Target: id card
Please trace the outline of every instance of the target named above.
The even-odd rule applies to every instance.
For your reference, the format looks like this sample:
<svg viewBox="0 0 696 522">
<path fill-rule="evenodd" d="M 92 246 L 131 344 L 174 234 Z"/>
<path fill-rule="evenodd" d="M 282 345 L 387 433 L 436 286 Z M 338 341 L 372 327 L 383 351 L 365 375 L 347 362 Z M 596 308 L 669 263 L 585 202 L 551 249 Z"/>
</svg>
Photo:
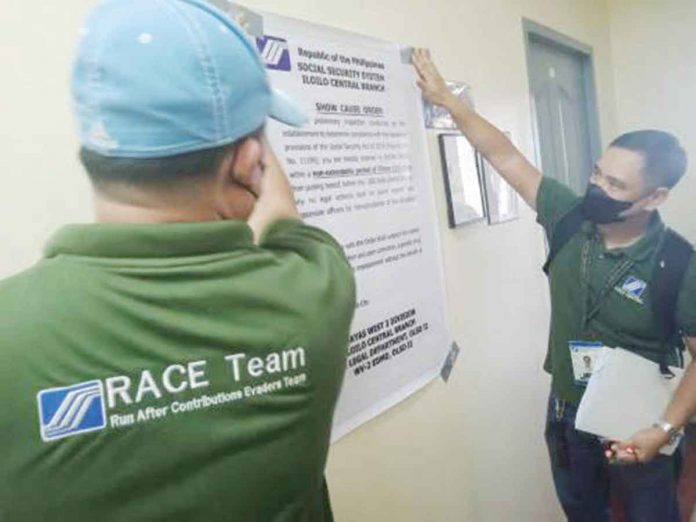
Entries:
<svg viewBox="0 0 696 522">
<path fill-rule="evenodd" d="M 602 342 L 570 341 L 569 346 L 571 357 L 575 383 L 583 386 L 587 384 L 595 368 L 597 362 L 604 346 Z"/>
</svg>

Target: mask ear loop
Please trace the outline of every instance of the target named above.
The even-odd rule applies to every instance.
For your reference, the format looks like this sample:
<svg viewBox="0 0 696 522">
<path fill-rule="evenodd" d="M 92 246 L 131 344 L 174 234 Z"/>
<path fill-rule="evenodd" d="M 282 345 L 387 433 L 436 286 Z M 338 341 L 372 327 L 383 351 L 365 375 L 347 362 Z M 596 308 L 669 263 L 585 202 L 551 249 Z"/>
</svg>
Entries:
<svg viewBox="0 0 696 522">
<path fill-rule="evenodd" d="M 658 191 L 662 187 L 657 187 L 649 194 L 645 196 L 636 202 L 637 203 L 642 200 L 645 199 L 652 198 L 656 198 L 657 196 Z M 657 206 L 653 207 L 655 208 L 648 209 L 646 206 L 645 210 L 650 210 L 648 211 L 653 212 L 657 210 Z"/>
</svg>

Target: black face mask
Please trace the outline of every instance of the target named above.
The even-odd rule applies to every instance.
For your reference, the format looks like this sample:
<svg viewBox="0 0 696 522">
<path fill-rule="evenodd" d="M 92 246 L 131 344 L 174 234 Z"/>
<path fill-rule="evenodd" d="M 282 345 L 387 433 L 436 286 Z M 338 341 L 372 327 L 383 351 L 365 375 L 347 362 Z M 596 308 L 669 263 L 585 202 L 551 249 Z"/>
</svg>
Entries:
<svg viewBox="0 0 696 522">
<path fill-rule="evenodd" d="M 598 224 L 609 224 L 624 221 L 624 217 L 619 217 L 621 213 L 633 206 L 634 202 L 626 201 L 619 201 L 612 198 L 600 187 L 590 182 L 581 205 L 583 215 L 588 220 Z"/>
</svg>

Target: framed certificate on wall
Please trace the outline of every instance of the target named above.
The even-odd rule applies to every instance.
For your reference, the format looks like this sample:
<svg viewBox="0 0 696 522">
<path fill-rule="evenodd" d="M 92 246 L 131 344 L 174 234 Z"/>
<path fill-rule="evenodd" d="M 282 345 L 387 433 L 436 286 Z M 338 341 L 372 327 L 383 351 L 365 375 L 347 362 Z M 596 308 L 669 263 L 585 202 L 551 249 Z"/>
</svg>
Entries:
<svg viewBox="0 0 696 522">
<path fill-rule="evenodd" d="M 440 134 L 438 138 L 439 142 L 448 210 L 448 220 L 450 228 L 481 220 L 486 217 L 479 166 L 476 151 L 464 136 L 457 134 Z"/>
</svg>

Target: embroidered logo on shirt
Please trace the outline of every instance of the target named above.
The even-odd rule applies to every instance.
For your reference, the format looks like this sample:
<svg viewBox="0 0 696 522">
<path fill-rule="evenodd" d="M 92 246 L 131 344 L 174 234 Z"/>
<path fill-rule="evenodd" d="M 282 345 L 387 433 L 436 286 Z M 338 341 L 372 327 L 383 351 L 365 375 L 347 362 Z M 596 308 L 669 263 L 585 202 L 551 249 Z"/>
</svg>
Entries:
<svg viewBox="0 0 696 522">
<path fill-rule="evenodd" d="M 644 281 L 634 276 L 628 276 L 620 287 L 618 286 L 613 289 L 619 293 L 619 294 L 639 304 L 643 305 L 644 303 L 642 297 L 647 287 L 647 283 Z"/>
<path fill-rule="evenodd" d="M 103 429 L 106 425 L 103 388 L 101 381 L 91 381 L 71 386 L 42 390 L 37 396 L 39 412 L 41 435 L 43 440 L 47 442 L 79 434 Z"/>
<path fill-rule="evenodd" d="M 264 36 L 256 38 L 257 47 L 260 55 L 264 63 L 268 69 L 284 71 L 291 71 L 291 63 L 289 50 L 287 41 L 281 38 L 269 36 Z"/>
<path fill-rule="evenodd" d="M 244 352 L 231 353 L 217 359 L 217 364 L 226 366 L 226 379 L 219 376 L 215 384 L 208 370 L 208 359 L 171 364 L 158 370 L 142 369 L 123 375 L 115 375 L 74 385 L 41 390 L 37 395 L 41 439 L 46 443 L 75 435 L 107 429 L 122 429 L 211 408 L 224 407 L 240 401 L 254 401 L 263 396 L 279 393 L 296 393 L 300 389 L 309 394 L 310 386 L 308 356 L 304 346 L 267 352 L 264 356 L 252 356 Z"/>
</svg>

